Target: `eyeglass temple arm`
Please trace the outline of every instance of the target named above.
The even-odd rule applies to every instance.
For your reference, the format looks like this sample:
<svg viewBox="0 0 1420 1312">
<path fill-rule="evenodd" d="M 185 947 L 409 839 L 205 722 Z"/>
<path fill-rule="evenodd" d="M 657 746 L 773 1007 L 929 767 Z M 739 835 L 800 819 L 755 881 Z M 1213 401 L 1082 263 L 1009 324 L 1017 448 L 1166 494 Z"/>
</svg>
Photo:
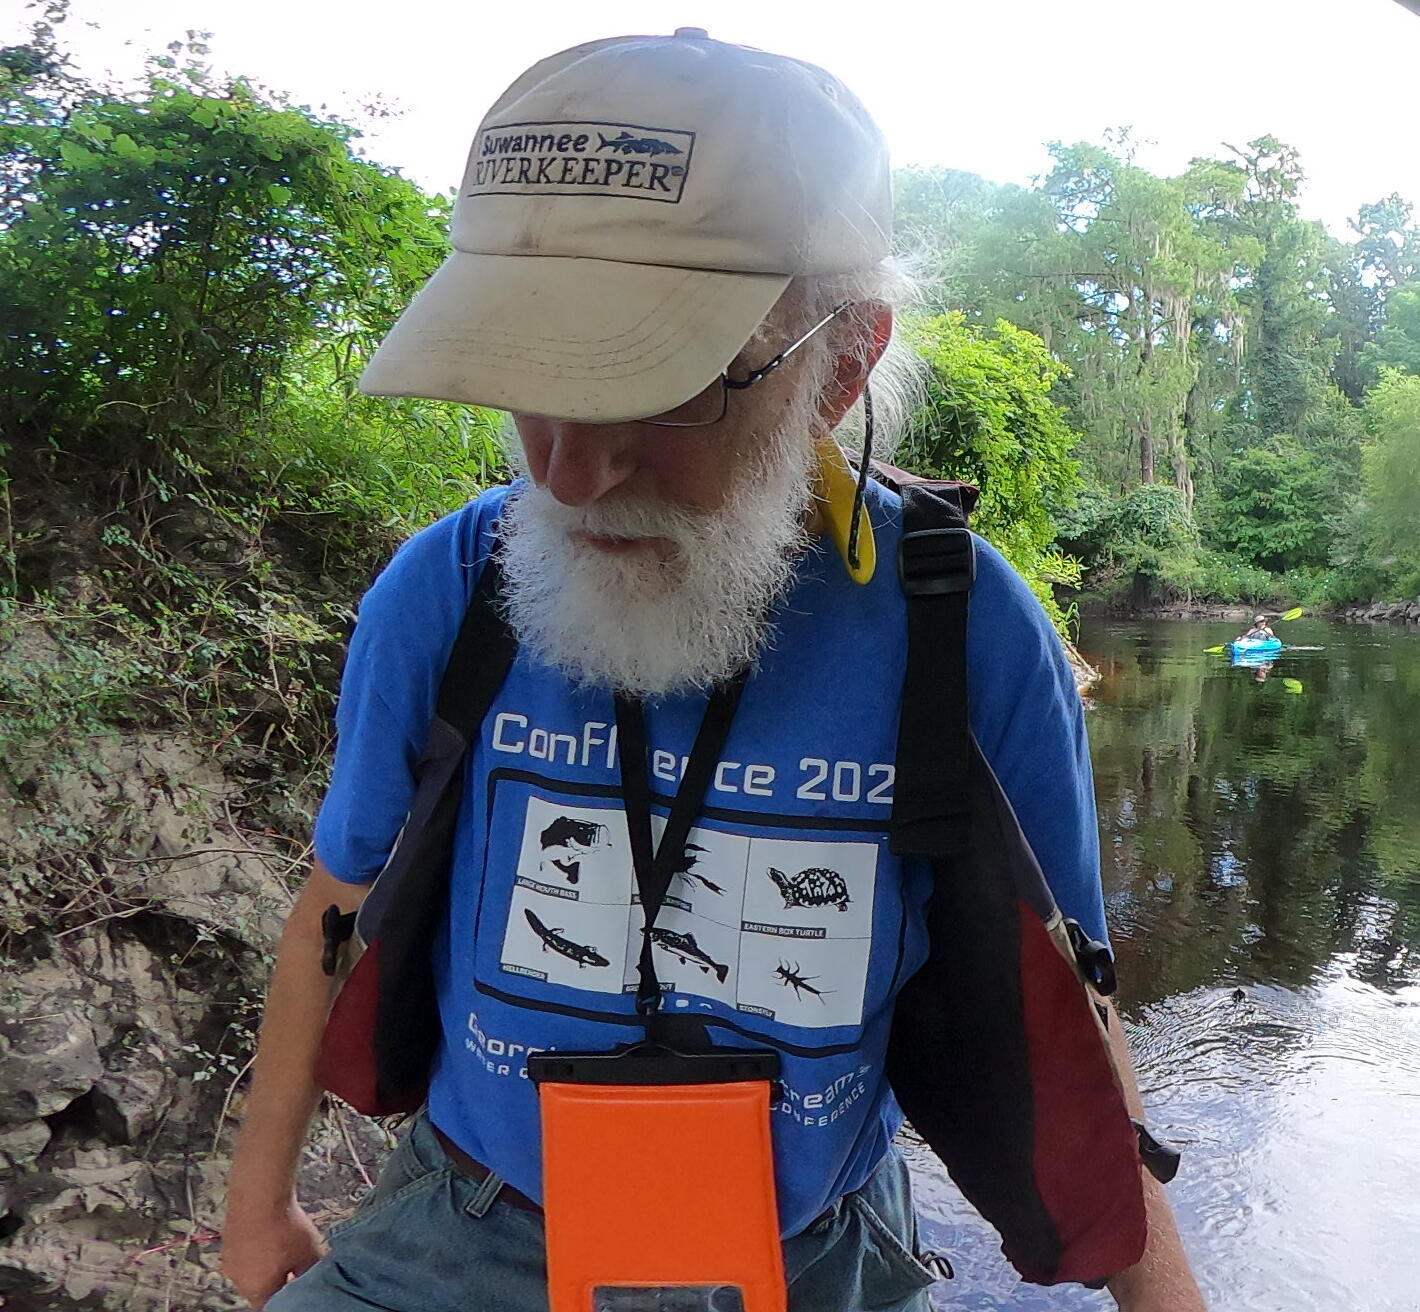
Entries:
<svg viewBox="0 0 1420 1312">
<path fill-rule="evenodd" d="M 838 305 L 799 338 L 761 367 L 753 371 L 743 379 L 737 380 L 729 377 L 727 373 L 722 375 L 724 387 L 735 390 L 744 390 L 754 385 L 776 369 L 793 353 L 833 319 L 851 306 L 852 302 L 845 302 Z"/>
</svg>

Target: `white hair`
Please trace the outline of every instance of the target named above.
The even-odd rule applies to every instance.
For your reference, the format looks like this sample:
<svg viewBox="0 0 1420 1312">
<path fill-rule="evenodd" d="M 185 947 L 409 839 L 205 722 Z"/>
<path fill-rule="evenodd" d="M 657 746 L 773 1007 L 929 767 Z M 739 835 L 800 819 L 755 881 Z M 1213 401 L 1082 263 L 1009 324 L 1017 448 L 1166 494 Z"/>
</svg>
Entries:
<svg viewBox="0 0 1420 1312">
<path fill-rule="evenodd" d="M 506 616 L 520 641 L 577 685 L 608 686 L 652 699 L 693 688 L 707 689 L 755 661 L 773 639 L 772 610 L 794 584 L 798 561 L 811 542 L 804 527 L 811 447 L 805 439 L 818 395 L 804 389 L 791 400 L 774 432 L 745 458 L 726 504 L 714 511 L 681 507 L 619 487 L 588 505 L 565 506 L 545 487 L 534 485 L 505 505 L 501 515 Z M 577 534 L 617 537 L 659 537 L 674 545 L 671 559 L 609 556 L 575 543 Z"/>
<path fill-rule="evenodd" d="M 889 459 L 904 444 L 912 418 L 926 400 L 926 369 L 923 361 L 902 342 L 897 315 L 913 303 L 918 294 L 917 284 L 900 261 L 890 258 L 868 268 L 843 274 L 801 276 L 795 279 L 784 297 L 810 325 L 845 303 L 851 307 L 801 349 L 811 353 L 810 377 L 815 394 L 820 394 L 827 383 L 834 359 L 846 354 L 866 363 L 874 346 L 874 319 L 883 306 L 895 312 L 893 331 L 889 343 L 869 375 L 874 415 L 873 455 Z M 834 432 L 845 445 L 861 448 L 864 426 L 864 404 L 860 397 Z"/>
</svg>

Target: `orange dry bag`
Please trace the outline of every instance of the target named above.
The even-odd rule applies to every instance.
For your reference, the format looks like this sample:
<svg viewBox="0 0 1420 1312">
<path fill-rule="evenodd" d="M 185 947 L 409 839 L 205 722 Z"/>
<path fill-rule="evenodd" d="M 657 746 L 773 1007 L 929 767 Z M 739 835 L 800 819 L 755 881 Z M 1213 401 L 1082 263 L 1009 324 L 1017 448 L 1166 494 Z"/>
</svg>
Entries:
<svg viewBox="0 0 1420 1312">
<path fill-rule="evenodd" d="M 785 1291 L 775 1194 L 769 1122 L 772 1081 L 777 1077 L 778 1054 L 725 1050 L 687 1056 L 645 1043 L 616 1054 L 533 1056 L 528 1073 L 539 1085 L 550 1312 L 785 1312 Z"/>
</svg>

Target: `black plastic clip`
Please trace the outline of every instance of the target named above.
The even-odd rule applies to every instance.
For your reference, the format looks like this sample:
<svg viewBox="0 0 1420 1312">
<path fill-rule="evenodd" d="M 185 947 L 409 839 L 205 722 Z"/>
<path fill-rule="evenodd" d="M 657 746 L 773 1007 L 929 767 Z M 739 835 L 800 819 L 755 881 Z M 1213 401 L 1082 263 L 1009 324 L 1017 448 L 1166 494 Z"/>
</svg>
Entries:
<svg viewBox="0 0 1420 1312">
<path fill-rule="evenodd" d="M 1117 989 L 1117 978 L 1112 954 L 1106 945 L 1089 937 L 1077 921 L 1065 917 L 1064 923 L 1078 967 L 1100 995 L 1110 997 Z"/>
<path fill-rule="evenodd" d="M 943 528 L 907 532 L 902 535 L 898 549 L 898 575 L 905 596 L 922 596 L 945 595 L 969 591 L 975 580 L 975 544 L 971 532 L 964 528 Z"/>
<path fill-rule="evenodd" d="M 357 912 L 341 913 L 337 905 L 332 904 L 322 913 L 321 924 L 323 938 L 322 971 L 328 977 L 334 976 L 338 969 L 344 944 L 353 936 Z"/>
<path fill-rule="evenodd" d="M 1177 1173 L 1181 1159 L 1181 1151 L 1157 1140 L 1141 1121 L 1131 1120 L 1138 1137 L 1140 1157 L 1146 1167 L 1159 1182 L 1166 1184 L 1172 1181 Z"/>
</svg>

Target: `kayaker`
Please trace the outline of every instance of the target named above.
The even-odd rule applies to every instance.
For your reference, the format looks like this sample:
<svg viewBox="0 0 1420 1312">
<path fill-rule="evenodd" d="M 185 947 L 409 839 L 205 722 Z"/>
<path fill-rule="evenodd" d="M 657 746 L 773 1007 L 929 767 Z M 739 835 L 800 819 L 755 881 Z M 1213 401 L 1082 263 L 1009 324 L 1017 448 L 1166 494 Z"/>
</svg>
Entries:
<svg viewBox="0 0 1420 1312">
<path fill-rule="evenodd" d="M 848 88 L 821 68 L 682 31 L 594 42 L 541 61 L 510 86 L 480 125 L 453 217 L 453 252 L 381 345 L 361 384 L 370 393 L 430 397 L 509 410 L 518 484 L 490 490 L 405 543 L 363 600 L 342 683 L 333 779 L 316 823 L 314 868 L 282 935 L 232 1173 L 222 1269 L 253 1307 L 283 1312 L 472 1308 L 540 1312 L 548 1306 L 542 1127 L 529 1054 L 596 1053 L 624 1042 L 636 1024 L 646 961 L 660 973 L 660 1010 L 783 1063 L 769 1122 L 778 1213 L 768 1217 L 792 1312 L 924 1312 L 939 1268 L 920 1249 L 905 1162 L 892 1142 L 902 1120 L 884 1072 L 896 1007 L 927 959 L 932 871 L 898 856 L 888 840 L 899 724 L 926 712 L 902 705 L 908 606 L 896 568 L 903 502 L 884 486 L 866 485 L 867 521 L 893 562 L 872 576 L 820 528 L 842 510 L 843 456 L 831 438 L 873 378 L 879 444 L 900 433 L 892 397 L 912 375 L 890 346 L 893 310 L 909 287 L 890 260 L 890 174 L 881 134 Z M 320 1093 L 313 1072 L 334 985 L 322 968 L 323 918 L 355 909 L 395 849 L 436 735 L 428 732 L 460 623 L 495 559 L 516 652 L 467 756 L 447 902 L 430 946 L 441 1034 L 428 1095 L 360 1209 L 323 1240 L 294 1194 L 295 1169 Z M 975 546 L 964 646 L 971 733 L 1062 910 L 1094 953 L 1107 955 L 1094 802 L 1081 705 L 1059 639 L 1029 588 L 992 546 L 951 528 L 929 543 Z M 1139 1174 L 1133 1134 L 1121 1112 L 1143 1257 L 1110 1277 L 1111 1294 L 1129 1312 L 1197 1312 L 1204 1307 L 1160 1186 Z M 693 1250 L 701 1221 L 726 1209 L 688 1162 L 741 1146 L 635 1136 L 624 1151 L 642 1154 L 691 1213 L 637 1214 Z M 705 787 L 698 826 L 676 843 L 660 920 L 639 893 L 650 798 L 669 834 L 692 776 Z M 1079 999 L 1098 1059 L 1079 1102 L 1112 1078 L 1105 1046 L 1137 1108 L 1119 1016 Z M 1023 1134 L 1013 1156 L 1059 1200 L 1090 1189 L 1092 1171 L 1063 1169 Z M 1031 1097 L 972 1108 L 972 1131 L 1013 1115 L 1049 1128 L 1057 1100 Z M 1032 1058 L 1073 1075 L 1076 1055 L 1047 1028 L 1029 1035 Z M 598 1289 L 598 1308 L 662 1306 L 656 1289 Z M 699 751 L 710 709 L 727 707 L 731 727 L 713 757 Z M 979 1017 L 998 1003 L 963 992 L 934 1007 Z M 722 1289 L 681 1290 L 676 1307 L 729 1307 Z M 974 924 L 959 925 L 959 956 L 981 951 Z M 590 1199 L 583 1223 L 617 1211 L 610 1196 Z M 762 1197 L 745 1198 L 744 1228 L 763 1214 Z M 954 1071 L 953 1091 L 974 1087 L 970 1068 Z"/>
<path fill-rule="evenodd" d="M 1242 641 L 1271 640 L 1276 636 L 1265 615 L 1256 615 L 1251 628 L 1238 639 Z"/>
</svg>

